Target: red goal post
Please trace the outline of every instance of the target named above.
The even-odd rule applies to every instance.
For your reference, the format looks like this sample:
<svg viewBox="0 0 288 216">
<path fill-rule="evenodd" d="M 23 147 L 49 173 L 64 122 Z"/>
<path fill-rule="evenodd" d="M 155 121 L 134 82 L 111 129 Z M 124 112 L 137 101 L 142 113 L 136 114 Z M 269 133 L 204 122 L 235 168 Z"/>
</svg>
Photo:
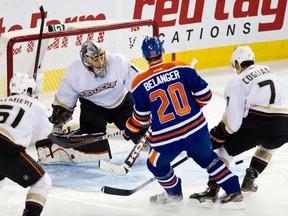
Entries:
<svg viewBox="0 0 288 216">
<path fill-rule="evenodd" d="M 129 58 L 131 62 L 141 70 L 145 70 L 149 67 L 146 62 L 142 57 L 141 45 L 145 36 L 159 36 L 159 30 L 156 22 L 152 20 L 131 20 L 125 21 L 104 20 L 100 21 L 89 21 L 65 24 L 61 24 L 64 29 L 63 31 L 48 32 L 48 27 L 45 27 L 43 35 L 40 58 L 41 68 L 37 75 L 43 79 L 43 86 L 40 94 L 56 91 L 60 81 L 68 65 L 73 61 L 80 58 L 79 53 L 81 45 L 86 40 L 94 39 L 102 44 L 107 53 L 120 53 Z M 6 33 L 0 36 L 0 81 L 1 93 L 0 98 L 9 95 L 9 81 L 15 72 L 26 73 L 32 77 L 35 62 L 39 33 L 39 29 L 30 29 L 28 30 L 20 30 Z"/>
</svg>

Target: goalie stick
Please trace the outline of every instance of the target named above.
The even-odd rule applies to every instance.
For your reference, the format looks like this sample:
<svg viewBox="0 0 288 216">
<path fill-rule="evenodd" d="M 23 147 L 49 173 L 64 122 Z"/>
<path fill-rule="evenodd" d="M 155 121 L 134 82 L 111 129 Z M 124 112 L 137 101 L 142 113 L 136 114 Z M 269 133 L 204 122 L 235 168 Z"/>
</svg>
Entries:
<svg viewBox="0 0 288 216">
<path fill-rule="evenodd" d="M 39 8 L 41 16 L 41 23 L 39 35 L 37 49 L 35 62 L 33 74 L 33 78 L 36 82 L 37 78 L 37 72 L 38 70 L 41 66 L 41 64 L 39 64 L 40 55 L 42 39 L 43 35 L 44 25 L 45 18 L 45 14 L 42 2 L 41 0 L 36 0 L 36 2 Z"/>
<path fill-rule="evenodd" d="M 136 160 L 138 157 L 143 147 L 146 142 L 149 135 L 148 129 L 147 131 L 137 144 L 136 144 L 130 152 L 128 156 L 122 164 L 118 165 L 113 164 L 105 161 L 103 160 L 99 160 L 99 168 L 118 175 L 124 175 L 128 173 Z"/>
<path fill-rule="evenodd" d="M 103 133 L 90 134 L 74 135 L 64 135 L 53 133 L 49 134 L 48 137 L 51 141 L 60 146 L 64 148 L 73 148 L 78 147 L 89 144 L 99 141 L 123 135 L 124 131 L 118 131 L 113 133 L 104 135 Z"/>
<path fill-rule="evenodd" d="M 128 196 L 133 194 L 146 186 L 155 180 L 157 179 L 154 177 L 151 178 L 142 184 L 137 187 L 133 189 L 123 189 L 106 186 L 103 186 L 100 191 L 106 194 L 122 196 Z M 172 165 L 172 168 L 174 168 L 186 161 L 186 160 L 190 157 L 186 156 Z"/>
</svg>

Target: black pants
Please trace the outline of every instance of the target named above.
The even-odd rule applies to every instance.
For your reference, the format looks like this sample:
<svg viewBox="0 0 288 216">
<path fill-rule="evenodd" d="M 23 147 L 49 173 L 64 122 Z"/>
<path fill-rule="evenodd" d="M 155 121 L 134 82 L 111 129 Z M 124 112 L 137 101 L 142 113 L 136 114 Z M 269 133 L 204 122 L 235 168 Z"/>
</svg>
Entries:
<svg viewBox="0 0 288 216">
<path fill-rule="evenodd" d="M 109 109 L 101 107 L 96 105 L 90 101 L 82 98 L 80 100 L 80 111 L 81 109 L 80 118 L 80 134 L 87 133 L 93 133 L 102 132 L 106 133 L 107 123 L 114 123 L 119 130 L 123 130 L 127 119 L 132 116 L 134 102 L 133 101 L 130 91 L 126 96 L 122 104 L 117 107 L 113 109 Z M 96 144 L 91 144 L 82 146 L 75 149 L 85 152 L 95 152 L 104 151 L 108 149 L 110 150 L 108 140 L 105 140 L 94 143 Z"/>
<path fill-rule="evenodd" d="M 248 150 L 260 145 L 268 149 L 276 149 L 288 142 L 288 115 L 275 114 L 273 115 L 263 115 L 256 111 L 251 111 L 247 117 L 243 121 L 241 128 L 237 132 L 233 134 L 228 138 L 224 144 L 224 147 L 230 156 L 235 156 Z M 218 148 L 223 145 L 212 141 L 213 149 Z"/>
<path fill-rule="evenodd" d="M 18 153 L 8 154 L 0 154 L 0 180 L 2 180 L 7 177 L 8 178 L 13 181 L 26 188 L 27 187 L 32 185 L 38 181 L 44 174 L 45 172 L 39 164 L 31 157 L 24 151 L 22 151 Z M 2 141 L 4 141 L 0 139 L 0 146 L 1 148 Z"/>
</svg>

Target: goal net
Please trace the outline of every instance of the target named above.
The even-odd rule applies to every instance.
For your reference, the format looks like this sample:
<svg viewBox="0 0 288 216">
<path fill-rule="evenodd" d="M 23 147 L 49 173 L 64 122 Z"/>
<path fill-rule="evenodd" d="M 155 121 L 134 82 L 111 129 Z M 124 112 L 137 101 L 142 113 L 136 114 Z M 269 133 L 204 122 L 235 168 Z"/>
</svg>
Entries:
<svg viewBox="0 0 288 216">
<path fill-rule="evenodd" d="M 54 95 L 57 89 L 61 79 L 70 63 L 75 60 L 80 58 L 79 54 L 82 43 L 87 40 L 93 39 L 101 43 L 107 54 L 110 53 L 119 53 L 124 55 L 137 67 L 141 70 L 149 68 L 146 62 L 142 57 L 141 45 L 145 36 L 149 36 L 158 35 L 158 25 L 152 20 L 135 20 L 123 21 L 104 20 L 100 21 L 87 21 L 67 24 L 51 25 L 44 28 L 43 39 L 41 43 L 41 49 L 39 57 L 39 62 L 40 66 L 36 75 L 39 80 L 44 82 L 39 93 L 39 100 L 47 97 L 42 95 L 50 94 Z M 9 32 L 1 35 L 0 40 L 0 83 L 1 91 L 0 98 L 9 95 L 9 82 L 14 73 L 26 73 L 32 77 L 35 66 L 35 62 L 37 50 L 39 34 L 39 29 L 28 29 Z M 47 104 L 43 103 L 48 107 L 52 103 L 51 99 Z"/>
</svg>

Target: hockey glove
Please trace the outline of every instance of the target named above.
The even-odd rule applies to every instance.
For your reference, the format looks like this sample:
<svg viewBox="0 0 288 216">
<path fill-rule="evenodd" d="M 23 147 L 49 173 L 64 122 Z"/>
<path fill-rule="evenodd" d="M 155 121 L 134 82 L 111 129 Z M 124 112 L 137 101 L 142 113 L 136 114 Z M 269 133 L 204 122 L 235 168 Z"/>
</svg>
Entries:
<svg viewBox="0 0 288 216">
<path fill-rule="evenodd" d="M 57 105 L 52 105 L 53 110 L 52 114 L 49 118 L 49 121 L 55 125 L 63 125 L 72 119 L 72 117 L 73 111 L 69 110 L 66 109 L 61 106 Z"/>
<path fill-rule="evenodd" d="M 225 124 L 221 121 L 217 126 L 213 127 L 210 131 L 210 139 L 215 142 L 219 143 L 223 143 L 227 140 L 230 135 L 226 130 L 225 128 Z"/>
<path fill-rule="evenodd" d="M 134 144 L 137 144 L 148 129 L 150 127 L 140 126 L 136 126 L 132 121 L 132 117 L 131 117 L 127 119 L 126 124 L 124 129 L 124 133 L 123 135 L 124 139 L 128 140 L 132 140 Z"/>
</svg>

